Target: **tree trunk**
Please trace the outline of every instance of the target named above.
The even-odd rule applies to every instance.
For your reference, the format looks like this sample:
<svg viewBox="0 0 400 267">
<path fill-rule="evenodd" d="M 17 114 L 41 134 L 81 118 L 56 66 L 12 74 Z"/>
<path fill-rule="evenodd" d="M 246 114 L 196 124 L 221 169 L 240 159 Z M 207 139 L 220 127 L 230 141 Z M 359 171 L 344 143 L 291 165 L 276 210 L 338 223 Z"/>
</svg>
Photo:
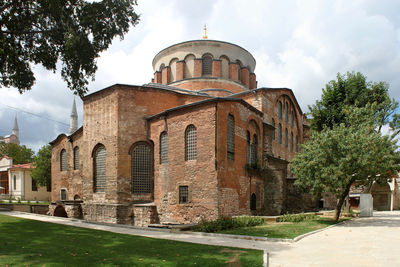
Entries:
<svg viewBox="0 0 400 267">
<path fill-rule="evenodd" d="M 344 201 L 348 194 L 350 190 L 352 183 L 350 183 L 343 192 L 339 199 L 339 200 L 336 206 L 336 210 L 334 220 L 337 222 L 339 220 L 341 211 Z"/>
</svg>

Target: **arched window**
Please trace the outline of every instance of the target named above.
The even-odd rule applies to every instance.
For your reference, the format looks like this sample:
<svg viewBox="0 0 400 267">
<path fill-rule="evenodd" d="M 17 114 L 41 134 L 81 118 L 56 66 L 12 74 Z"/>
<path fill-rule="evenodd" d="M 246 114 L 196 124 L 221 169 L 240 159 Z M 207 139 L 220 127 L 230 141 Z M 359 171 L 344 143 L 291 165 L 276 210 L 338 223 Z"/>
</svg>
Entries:
<svg viewBox="0 0 400 267">
<path fill-rule="evenodd" d="M 272 140 L 275 140 L 275 121 L 276 120 L 272 119 L 272 126 L 274 127 L 272 136 Z"/>
<path fill-rule="evenodd" d="M 252 193 L 250 201 L 250 207 L 251 211 L 255 211 L 256 209 L 256 197 L 255 193 Z"/>
<path fill-rule="evenodd" d="M 257 154 L 258 140 L 257 135 L 254 134 L 252 143 L 251 144 L 250 151 L 251 149 L 250 154 L 251 158 L 250 163 L 252 165 L 257 164 L 258 160 L 257 158 Z"/>
<path fill-rule="evenodd" d="M 133 147 L 131 158 L 132 162 L 131 167 L 132 165 L 132 193 L 152 193 L 153 189 L 152 181 L 153 175 L 153 164 L 152 151 L 149 145 L 145 143 L 140 143 Z"/>
<path fill-rule="evenodd" d="M 76 146 L 74 149 L 74 170 L 78 170 L 79 168 L 79 147 Z"/>
<path fill-rule="evenodd" d="M 298 141 L 298 137 L 296 134 L 296 152 L 300 151 L 299 150 Z"/>
<path fill-rule="evenodd" d="M 292 112 L 291 115 L 290 122 L 291 126 L 294 126 L 294 112 Z"/>
<path fill-rule="evenodd" d="M 277 114 L 280 119 L 282 119 L 282 104 L 279 100 L 278 105 L 278 110 Z"/>
<path fill-rule="evenodd" d="M 160 162 L 161 164 L 169 162 L 168 161 L 168 135 L 165 131 L 161 133 L 160 138 Z"/>
<path fill-rule="evenodd" d="M 65 149 L 62 149 L 60 153 L 60 170 L 62 171 L 66 171 L 67 169 L 67 153 Z"/>
<path fill-rule="evenodd" d="M 97 192 L 105 192 L 106 184 L 106 150 L 104 146 L 103 145 L 99 145 L 95 148 L 94 155 L 94 169 L 93 167 L 94 175 L 94 191 Z"/>
<path fill-rule="evenodd" d="M 212 75 L 212 61 L 213 61 L 211 56 L 209 55 L 204 55 L 202 59 L 202 76 L 208 75 Z"/>
<path fill-rule="evenodd" d="M 228 116 L 227 139 L 227 158 L 230 160 L 234 160 L 234 153 L 235 149 L 234 136 L 235 134 L 234 116 L 230 114 Z"/>
<path fill-rule="evenodd" d="M 288 145 L 288 131 L 289 130 L 285 129 L 284 136 L 284 146 L 287 147 Z"/>
<path fill-rule="evenodd" d="M 190 125 L 186 128 L 185 135 L 185 160 L 196 160 L 197 156 L 197 131 L 195 126 L 194 125 Z"/>
<path fill-rule="evenodd" d="M 281 144 L 282 144 L 282 127 L 280 123 L 278 125 L 278 143 Z"/>
<path fill-rule="evenodd" d="M 250 154 L 250 134 L 247 130 L 246 139 L 246 163 L 249 164 L 251 163 Z"/>
<path fill-rule="evenodd" d="M 284 118 L 285 122 L 288 122 L 288 111 L 289 107 L 288 109 L 288 104 L 286 101 L 285 103 Z"/>
<path fill-rule="evenodd" d="M 292 153 L 293 149 L 293 133 L 291 132 L 290 140 L 289 147 L 289 148 Z"/>
</svg>

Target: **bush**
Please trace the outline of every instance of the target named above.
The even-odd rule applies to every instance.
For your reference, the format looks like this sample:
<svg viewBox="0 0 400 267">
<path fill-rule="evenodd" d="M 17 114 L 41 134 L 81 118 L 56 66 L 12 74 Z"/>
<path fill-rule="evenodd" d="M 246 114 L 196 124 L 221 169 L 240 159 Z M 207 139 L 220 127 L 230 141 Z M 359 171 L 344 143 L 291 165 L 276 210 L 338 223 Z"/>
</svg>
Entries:
<svg viewBox="0 0 400 267">
<path fill-rule="evenodd" d="M 259 225 L 263 224 L 265 221 L 264 219 L 259 217 L 243 216 L 233 218 L 231 217 L 221 217 L 214 221 L 209 221 L 203 220 L 193 229 L 195 230 L 203 232 L 216 232 L 225 230 L 230 229 L 245 227 Z"/>
<path fill-rule="evenodd" d="M 298 222 L 314 220 L 317 218 L 317 215 L 313 213 L 311 214 L 299 213 L 301 214 L 286 214 L 281 216 L 276 220 L 279 222 Z"/>
</svg>

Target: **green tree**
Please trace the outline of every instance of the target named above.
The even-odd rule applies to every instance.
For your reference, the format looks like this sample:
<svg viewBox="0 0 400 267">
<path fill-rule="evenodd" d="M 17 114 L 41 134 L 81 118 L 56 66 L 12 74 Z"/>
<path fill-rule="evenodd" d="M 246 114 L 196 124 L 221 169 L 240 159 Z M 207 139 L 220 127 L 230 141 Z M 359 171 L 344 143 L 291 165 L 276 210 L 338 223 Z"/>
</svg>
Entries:
<svg viewBox="0 0 400 267">
<path fill-rule="evenodd" d="M 44 0 L 28 1 L 2 0 L 0 4 L 0 70 L 1 74 L 0 85 L 7 87 L 12 86 L 18 88 L 20 93 L 31 89 L 35 81 L 34 75 L 31 68 L 32 64 L 40 64 L 49 70 L 56 71 L 58 59 L 62 62 L 61 76 L 66 81 L 69 88 L 82 97 L 87 91 L 88 78 L 93 80 L 97 69 L 96 60 L 101 52 L 108 48 L 114 37 L 118 36 L 122 39 L 124 34 L 128 32 L 130 25 L 136 25 L 139 16 L 133 11 L 137 0 L 105 0 L 93 2 L 89 2 L 82 0 Z"/>
<path fill-rule="evenodd" d="M 34 153 L 31 149 L 26 147 L 25 145 L 21 146 L 16 144 L 10 143 L 4 144 L 6 143 L 2 143 L 1 145 L 0 143 L 0 157 L 7 156 L 12 158 L 13 160 L 13 164 L 20 164 L 29 163 L 33 161 L 33 157 Z"/>
<path fill-rule="evenodd" d="M 39 150 L 37 154 L 34 158 L 34 168 L 31 169 L 31 177 L 35 180 L 36 180 L 39 185 L 44 186 L 50 186 L 51 184 L 51 146 L 49 145 L 45 145 Z"/>
<path fill-rule="evenodd" d="M 345 115 L 343 123 L 334 125 L 330 128 L 326 127 L 321 131 L 312 131 L 309 139 L 302 147 L 301 152 L 296 154 L 290 165 L 293 172 L 299 178 L 296 182 L 301 188 L 306 189 L 317 198 L 324 192 L 329 192 L 336 196 L 338 200 L 336 207 L 336 212 L 335 219 L 338 220 L 344 201 L 348 194 L 352 184 L 356 183 L 362 185 L 370 185 L 375 181 L 379 183 L 385 183 L 390 176 L 400 169 L 400 155 L 397 149 L 396 141 L 389 136 L 383 135 L 377 130 L 377 126 L 376 103 L 362 108 L 349 107 L 343 110 Z"/>
<path fill-rule="evenodd" d="M 377 103 L 377 113 L 381 116 L 381 120 L 378 126 L 379 128 L 388 123 L 397 107 L 397 101 L 391 100 L 388 94 L 388 84 L 383 82 L 373 83 L 375 82 L 367 82 L 366 78 L 362 73 L 348 72 L 345 75 L 337 74 L 337 80 L 333 80 L 328 83 L 323 91 L 322 98 L 313 105 L 309 107 L 311 117 L 311 129 L 314 130 L 320 131 L 325 127 L 331 128 L 335 125 L 345 122 L 345 115 L 344 111 L 347 106 L 364 107 L 368 104 Z M 384 113 L 379 111 L 386 109 Z"/>
</svg>

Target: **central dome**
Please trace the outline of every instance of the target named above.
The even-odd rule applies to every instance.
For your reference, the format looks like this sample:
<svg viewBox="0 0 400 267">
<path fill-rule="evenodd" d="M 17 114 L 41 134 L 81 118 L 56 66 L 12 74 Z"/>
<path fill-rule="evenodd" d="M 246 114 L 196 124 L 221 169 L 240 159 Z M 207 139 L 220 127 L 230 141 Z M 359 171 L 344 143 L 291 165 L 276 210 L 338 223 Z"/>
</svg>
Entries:
<svg viewBox="0 0 400 267">
<path fill-rule="evenodd" d="M 225 42 L 213 40 L 194 40 L 176 44 L 162 50 L 155 56 L 152 63 L 154 72 L 154 78 L 152 82 L 157 83 L 171 85 L 185 89 L 204 92 L 209 91 L 209 94 L 220 96 L 241 92 L 246 90 L 253 89 L 257 87 L 256 77 L 254 73 L 256 62 L 253 56 L 245 49 L 237 45 Z"/>
</svg>

